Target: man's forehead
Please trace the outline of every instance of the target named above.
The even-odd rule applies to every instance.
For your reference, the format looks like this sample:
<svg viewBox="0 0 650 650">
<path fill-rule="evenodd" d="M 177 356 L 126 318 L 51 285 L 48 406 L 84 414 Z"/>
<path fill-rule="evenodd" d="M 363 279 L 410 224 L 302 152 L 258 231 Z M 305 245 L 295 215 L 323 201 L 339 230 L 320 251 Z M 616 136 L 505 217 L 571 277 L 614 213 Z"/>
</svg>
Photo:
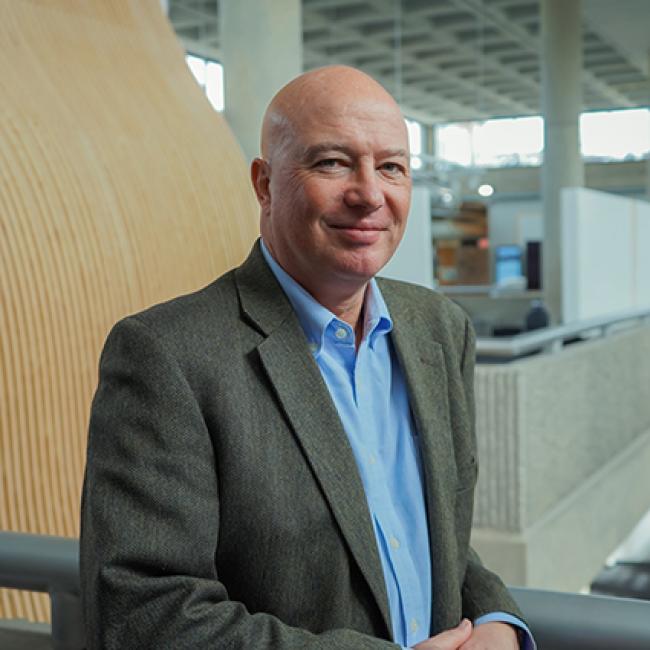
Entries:
<svg viewBox="0 0 650 650">
<path fill-rule="evenodd" d="M 287 114 L 287 119 L 292 125 L 295 131 L 318 132 L 347 132 L 351 134 L 355 132 L 388 132 L 399 134 L 406 131 L 406 127 L 400 111 L 396 104 L 381 100 L 360 98 L 344 101 L 339 101 L 334 97 L 320 100 L 313 100 L 304 102 L 296 109 Z"/>
<path fill-rule="evenodd" d="M 367 149 L 371 149 L 375 152 L 397 153 L 408 149 L 408 136 L 406 126 L 400 113 L 396 111 L 385 111 L 377 106 L 375 111 L 370 107 L 359 107 L 355 111 L 334 109 L 324 112 L 314 112 L 304 115 L 303 119 L 292 121 L 291 137 L 297 148 L 306 154 L 316 154 L 328 149 L 341 151 Z"/>
<path fill-rule="evenodd" d="M 340 89 L 336 92 L 315 94 L 294 105 L 293 109 L 288 112 L 298 121 L 308 121 L 351 120 L 360 121 L 376 119 L 389 120 L 401 118 L 401 111 L 391 97 L 386 95 L 369 95 L 361 93 L 355 93 L 351 90 Z"/>
<path fill-rule="evenodd" d="M 394 140 L 393 148 L 407 146 L 407 133 L 400 110 L 393 98 L 375 81 L 357 71 L 334 68 L 312 74 L 308 73 L 291 83 L 278 93 L 269 107 L 265 119 L 262 137 L 263 150 L 266 143 L 272 150 L 278 146 L 283 149 L 287 146 L 309 147 L 325 140 L 337 140 L 336 134 L 346 135 L 346 139 L 351 139 L 356 132 L 367 138 L 373 138 L 383 133 Z"/>
</svg>

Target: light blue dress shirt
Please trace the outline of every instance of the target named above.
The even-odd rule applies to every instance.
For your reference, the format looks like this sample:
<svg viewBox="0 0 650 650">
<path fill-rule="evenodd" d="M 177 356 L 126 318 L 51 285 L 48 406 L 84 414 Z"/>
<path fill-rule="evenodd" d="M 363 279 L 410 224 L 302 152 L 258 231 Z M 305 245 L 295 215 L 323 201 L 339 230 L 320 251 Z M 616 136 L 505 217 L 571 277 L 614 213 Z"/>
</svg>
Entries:
<svg viewBox="0 0 650 650">
<path fill-rule="evenodd" d="M 389 601 L 394 640 L 403 647 L 412 646 L 429 637 L 431 610 L 431 569 L 427 523 L 417 432 L 412 420 L 405 380 L 388 335 L 393 326 L 387 307 L 374 279 L 370 281 L 363 310 L 364 323 L 362 340 L 356 350 L 354 329 L 319 303 L 279 266 L 262 241 L 262 253 L 294 308 L 308 341 L 311 350 L 335 404 L 348 437 L 361 477 L 375 533 Z M 478 618 L 474 625 L 495 620 L 511 623 L 526 630 L 521 621 L 505 613 L 497 612 Z M 527 650 L 535 646 L 526 644 Z"/>
</svg>

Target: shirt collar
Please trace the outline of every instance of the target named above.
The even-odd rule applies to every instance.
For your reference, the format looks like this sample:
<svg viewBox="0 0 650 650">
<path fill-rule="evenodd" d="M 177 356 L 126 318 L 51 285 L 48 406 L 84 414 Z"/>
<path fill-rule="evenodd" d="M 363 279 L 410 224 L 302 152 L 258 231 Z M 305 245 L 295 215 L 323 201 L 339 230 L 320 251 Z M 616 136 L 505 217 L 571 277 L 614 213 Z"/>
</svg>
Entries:
<svg viewBox="0 0 650 650">
<path fill-rule="evenodd" d="M 289 300 L 305 333 L 314 356 L 318 356 L 322 348 L 326 330 L 332 321 L 350 327 L 317 301 L 281 267 L 271 254 L 263 240 L 260 240 L 262 254 Z M 368 338 L 369 346 L 373 347 L 377 336 L 386 334 L 392 330 L 393 324 L 386 303 L 374 278 L 369 281 L 364 300 L 364 339 Z"/>
</svg>

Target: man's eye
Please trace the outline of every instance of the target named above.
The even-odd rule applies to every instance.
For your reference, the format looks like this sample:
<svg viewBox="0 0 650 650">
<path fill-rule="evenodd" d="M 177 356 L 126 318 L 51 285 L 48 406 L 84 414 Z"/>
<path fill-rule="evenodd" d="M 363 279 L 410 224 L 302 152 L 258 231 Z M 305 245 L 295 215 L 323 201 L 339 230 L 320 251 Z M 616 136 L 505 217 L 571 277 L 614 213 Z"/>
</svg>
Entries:
<svg viewBox="0 0 650 650">
<path fill-rule="evenodd" d="M 403 167 L 397 163 L 391 162 L 386 162 L 381 165 L 380 169 L 385 172 L 392 175 L 400 174 L 404 172 Z"/>
<path fill-rule="evenodd" d="M 338 167 L 341 163 L 341 161 L 337 159 L 323 159 L 316 162 L 316 167 L 329 169 Z"/>
</svg>

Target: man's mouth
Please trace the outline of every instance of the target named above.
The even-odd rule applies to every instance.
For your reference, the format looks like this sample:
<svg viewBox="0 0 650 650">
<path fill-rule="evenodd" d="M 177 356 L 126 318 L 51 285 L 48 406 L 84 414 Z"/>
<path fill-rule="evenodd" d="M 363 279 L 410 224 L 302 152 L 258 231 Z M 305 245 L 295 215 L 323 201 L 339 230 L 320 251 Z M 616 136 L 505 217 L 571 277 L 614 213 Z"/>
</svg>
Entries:
<svg viewBox="0 0 650 650">
<path fill-rule="evenodd" d="M 371 245 L 376 243 L 381 237 L 381 233 L 388 229 L 380 224 L 332 224 L 328 226 L 342 239 L 353 245 Z"/>
<path fill-rule="evenodd" d="M 345 230 L 367 231 L 370 232 L 382 231 L 387 229 L 386 227 L 378 224 L 330 224 L 329 227 L 334 229 Z"/>
</svg>

